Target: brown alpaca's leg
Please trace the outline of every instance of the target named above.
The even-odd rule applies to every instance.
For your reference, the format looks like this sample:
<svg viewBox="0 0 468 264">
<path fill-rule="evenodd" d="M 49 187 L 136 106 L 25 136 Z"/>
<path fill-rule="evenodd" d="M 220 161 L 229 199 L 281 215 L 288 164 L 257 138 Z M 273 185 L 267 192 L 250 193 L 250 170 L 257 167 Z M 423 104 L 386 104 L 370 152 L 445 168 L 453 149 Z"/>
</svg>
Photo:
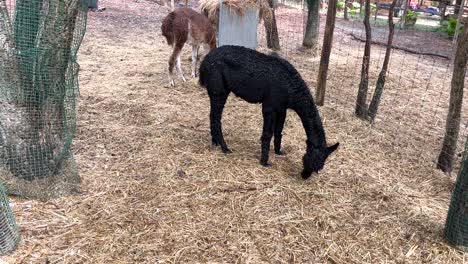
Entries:
<svg viewBox="0 0 468 264">
<path fill-rule="evenodd" d="M 185 81 L 186 83 L 186 79 L 183 73 L 181 66 L 180 51 L 179 54 L 177 57 L 177 69 L 184 83 Z"/>
<path fill-rule="evenodd" d="M 183 45 L 177 43 L 174 47 L 173 52 L 171 55 L 169 59 L 169 77 L 171 86 L 175 86 L 174 77 L 174 68 L 176 65 L 178 71 L 180 67 L 180 55 Z M 185 79 L 182 75 L 182 77 L 185 82 Z M 177 66 L 176 64 L 177 62 Z"/>
<path fill-rule="evenodd" d="M 196 73 L 197 63 L 198 57 L 199 45 L 192 45 L 192 70 L 191 74 L 192 78 L 196 78 Z"/>
</svg>

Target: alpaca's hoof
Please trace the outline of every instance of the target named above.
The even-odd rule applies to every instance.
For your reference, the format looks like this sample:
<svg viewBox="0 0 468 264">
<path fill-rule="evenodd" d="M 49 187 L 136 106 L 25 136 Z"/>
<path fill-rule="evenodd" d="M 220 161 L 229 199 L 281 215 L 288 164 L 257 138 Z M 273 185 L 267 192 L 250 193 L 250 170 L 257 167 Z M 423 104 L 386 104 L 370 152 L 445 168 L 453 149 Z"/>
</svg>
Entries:
<svg viewBox="0 0 468 264">
<path fill-rule="evenodd" d="M 211 144 L 213 145 L 211 146 L 218 146 L 221 145 L 217 142 L 213 140 L 212 140 Z"/>
<path fill-rule="evenodd" d="M 170 86 L 175 87 L 175 83 L 173 79 L 171 82 L 170 80 Z"/>
<path fill-rule="evenodd" d="M 275 154 L 281 156 L 283 156 L 287 154 L 285 152 L 280 150 L 278 151 L 275 150 Z"/>
<path fill-rule="evenodd" d="M 223 148 L 222 150 L 224 154 L 229 154 L 233 152 L 228 148 Z"/>
<path fill-rule="evenodd" d="M 196 73 L 192 73 L 191 76 L 193 78 L 197 78 L 197 77 Z"/>
<path fill-rule="evenodd" d="M 183 75 L 182 78 L 183 82 L 186 82 L 186 79 Z"/>
<path fill-rule="evenodd" d="M 272 166 L 272 164 L 267 161 L 260 161 L 260 163 L 263 167 L 267 167 L 267 168 Z"/>
</svg>

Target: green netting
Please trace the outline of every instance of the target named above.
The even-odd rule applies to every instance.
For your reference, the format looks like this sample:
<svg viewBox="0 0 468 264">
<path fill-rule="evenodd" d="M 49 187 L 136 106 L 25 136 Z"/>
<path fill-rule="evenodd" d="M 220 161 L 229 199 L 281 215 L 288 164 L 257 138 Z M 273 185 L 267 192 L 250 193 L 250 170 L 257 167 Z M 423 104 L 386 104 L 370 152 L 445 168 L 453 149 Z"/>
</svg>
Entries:
<svg viewBox="0 0 468 264">
<path fill-rule="evenodd" d="M 17 225 L 12 211 L 9 204 L 8 198 L 5 191 L 4 187 L 0 182 L 0 255 L 3 255 L 9 253 L 14 250 L 15 250 L 20 240 L 20 235 L 19 230 Z"/>
<path fill-rule="evenodd" d="M 77 190 L 80 181 L 70 148 L 74 135 L 76 122 L 75 113 L 75 103 L 78 92 L 78 76 L 77 52 L 85 32 L 88 0 L 0 0 L 0 176 L 4 181 L 9 193 L 36 198 L 47 198 Z"/>
<path fill-rule="evenodd" d="M 461 166 L 458 175 L 455 187 L 453 193 L 447 217 L 444 233 L 445 239 L 452 245 L 460 247 L 465 250 L 468 249 L 468 140 L 467 140 Z"/>
</svg>

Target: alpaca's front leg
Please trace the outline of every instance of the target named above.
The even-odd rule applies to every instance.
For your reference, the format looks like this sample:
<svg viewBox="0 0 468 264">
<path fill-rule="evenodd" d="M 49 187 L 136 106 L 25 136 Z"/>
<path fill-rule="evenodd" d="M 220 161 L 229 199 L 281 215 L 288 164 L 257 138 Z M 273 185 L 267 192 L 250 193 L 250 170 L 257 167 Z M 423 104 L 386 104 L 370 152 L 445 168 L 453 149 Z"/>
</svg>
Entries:
<svg viewBox="0 0 468 264">
<path fill-rule="evenodd" d="M 270 167 L 272 165 L 268 162 L 269 158 L 269 152 L 271 140 L 273 135 L 274 115 L 272 112 L 269 112 L 263 111 L 263 129 L 261 139 L 261 156 L 260 163 L 261 165 L 266 167 Z"/>
<path fill-rule="evenodd" d="M 281 150 L 282 130 L 283 130 L 286 117 L 286 111 L 285 111 L 277 114 L 274 130 L 274 149 L 276 154 L 279 155 L 284 155 L 286 154 L 282 151 Z"/>
</svg>

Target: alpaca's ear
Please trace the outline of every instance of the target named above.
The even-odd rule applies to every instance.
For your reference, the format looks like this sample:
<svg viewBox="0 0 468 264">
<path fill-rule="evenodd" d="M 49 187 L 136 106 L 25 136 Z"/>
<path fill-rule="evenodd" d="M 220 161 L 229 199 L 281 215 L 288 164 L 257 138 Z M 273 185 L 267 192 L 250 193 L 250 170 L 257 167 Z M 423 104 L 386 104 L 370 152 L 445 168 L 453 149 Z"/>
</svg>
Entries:
<svg viewBox="0 0 468 264">
<path fill-rule="evenodd" d="M 329 155 L 332 153 L 338 148 L 339 144 L 340 143 L 337 143 L 327 148 L 328 152 L 328 156 Z"/>
</svg>

